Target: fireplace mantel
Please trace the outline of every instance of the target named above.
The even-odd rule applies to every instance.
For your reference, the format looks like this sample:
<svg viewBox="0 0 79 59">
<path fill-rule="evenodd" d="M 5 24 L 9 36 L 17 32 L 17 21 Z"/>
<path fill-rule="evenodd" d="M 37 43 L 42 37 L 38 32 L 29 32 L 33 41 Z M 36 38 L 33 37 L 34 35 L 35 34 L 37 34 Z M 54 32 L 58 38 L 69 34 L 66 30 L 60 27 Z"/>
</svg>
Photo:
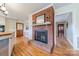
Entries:
<svg viewBox="0 0 79 59">
<path fill-rule="evenodd" d="M 46 22 L 42 23 L 38 23 L 31 25 L 34 26 L 40 26 L 47 25 L 51 25 L 51 22 Z"/>
</svg>

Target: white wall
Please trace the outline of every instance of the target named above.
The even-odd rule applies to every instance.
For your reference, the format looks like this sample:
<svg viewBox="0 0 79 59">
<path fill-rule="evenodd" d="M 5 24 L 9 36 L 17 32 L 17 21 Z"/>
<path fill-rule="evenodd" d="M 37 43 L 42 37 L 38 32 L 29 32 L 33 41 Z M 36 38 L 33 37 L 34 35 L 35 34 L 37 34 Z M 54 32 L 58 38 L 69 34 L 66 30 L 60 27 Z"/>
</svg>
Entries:
<svg viewBox="0 0 79 59">
<path fill-rule="evenodd" d="M 31 41 L 32 37 L 32 16 L 30 15 L 28 15 L 28 23 L 25 25 L 29 27 L 28 28 L 27 31 L 25 28 L 24 35 L 24 36 L 30 39 Z"/>
<path fill-rule="evenodd" d="M 75 23 L 77 36 L 79 36 L 79 25 L 78 27 L 79 23 L 79 4 L 76 4 L 76 13 L 75 18 L 76 16 L 75 21 Z"/>
<path fill-rule="evenodd" d="M 29 34 L 29 39 L 32 39 L 32 17 L 33 16 L 29 15 L 29 32 L 28 30 Z"/>
<path fill-rule="evenodd" d="M 72 14 L 71 11 L 66 19 L 68 23 L 68 28 L 66 28 L 66 36 L 68 40 L 72 45 L 73 43 L 73 36 L 72 23 Z"/>
<path fill-rule="evenodd" d="M 76 11 L 75 15 L 76 13 L 75 17 L 75 21 L 73 22 L 75 22 L 75 26 L 76 36 L 75 35 L 76 40 L 74 40 L 74 44 L 76 42 L 76 49 L 79 50 L 79 47 L 77 49 L 77 46 L 79 46 L 79 40 L 78 37 L 79 39 L 79 4 L 76 4 Z M 77 42 L 78 42 L 78 43 L 77 44 Z M 78 39 L 78 40 L 77 40 L 77 39 Z"/>
</svg>

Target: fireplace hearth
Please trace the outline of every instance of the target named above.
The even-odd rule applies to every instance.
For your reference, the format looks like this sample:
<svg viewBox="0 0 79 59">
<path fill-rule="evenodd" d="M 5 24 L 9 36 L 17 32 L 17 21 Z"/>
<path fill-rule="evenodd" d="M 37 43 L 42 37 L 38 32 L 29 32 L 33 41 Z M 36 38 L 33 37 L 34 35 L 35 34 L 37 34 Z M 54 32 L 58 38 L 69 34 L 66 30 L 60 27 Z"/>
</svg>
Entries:
<svg viewBox="0 0 79 59">
<path fill-rule="evenodd" d="M 35 33 L 35 40 L 38 41 L 39 41 L 46 44 L 48 43 L 48 31 L 46 30 L 36 30 Z"/>
</svg>

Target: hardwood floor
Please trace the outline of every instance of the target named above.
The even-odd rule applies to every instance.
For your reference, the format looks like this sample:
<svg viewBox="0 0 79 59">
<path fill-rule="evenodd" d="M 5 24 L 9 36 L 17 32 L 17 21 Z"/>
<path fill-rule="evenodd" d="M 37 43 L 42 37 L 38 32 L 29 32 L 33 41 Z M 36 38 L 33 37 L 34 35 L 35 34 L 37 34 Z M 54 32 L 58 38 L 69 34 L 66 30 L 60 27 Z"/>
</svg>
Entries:
<svg viewBox="0 0 79 59">
<path fill-rule="evenodd" d="M 23 37 L 20 37 L 16 38 L 17 41 L 14 47 L 12 54 L 12 56 L 76 56 L 74 55 L 79 56 L 79 51 L 74 51 L 68 42 L 63 38 L 57 38 L 57 43 L 54 49 L 53 53 L 50 54 L 43 51 L 30 43 L 30 42 L 26 44 L 26 43 L 22 40 L 26 38 Z"/>
</svg>

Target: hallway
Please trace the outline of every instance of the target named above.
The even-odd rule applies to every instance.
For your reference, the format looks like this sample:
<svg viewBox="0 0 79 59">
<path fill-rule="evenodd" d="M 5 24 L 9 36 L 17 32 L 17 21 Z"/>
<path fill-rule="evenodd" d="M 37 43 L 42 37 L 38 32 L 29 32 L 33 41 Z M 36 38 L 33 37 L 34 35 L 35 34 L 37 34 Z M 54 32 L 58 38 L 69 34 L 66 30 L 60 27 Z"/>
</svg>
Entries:
<svg viewBox="0 0 79 59">
<path fill-rule="evenodd" d="M 66 40 L 62 38 L 60 39 L 56 39 L 58 40 L 57 43 L 56 48 L 55 46 L 54 50 L 52 54 L 47 53 L 40 49 L 30 43 L 26 43 L 22 41 L 26 38 L 22 37 L 19 37 L 16 39 L 17 41 L 14 47 L 12 54 L 12 56 L 72 56 L 76 55 L 77 56 L 78 55 L 79 57 L 79 51 L 73 51 L 72 48 L 71 48 Z"/>
</svg>

